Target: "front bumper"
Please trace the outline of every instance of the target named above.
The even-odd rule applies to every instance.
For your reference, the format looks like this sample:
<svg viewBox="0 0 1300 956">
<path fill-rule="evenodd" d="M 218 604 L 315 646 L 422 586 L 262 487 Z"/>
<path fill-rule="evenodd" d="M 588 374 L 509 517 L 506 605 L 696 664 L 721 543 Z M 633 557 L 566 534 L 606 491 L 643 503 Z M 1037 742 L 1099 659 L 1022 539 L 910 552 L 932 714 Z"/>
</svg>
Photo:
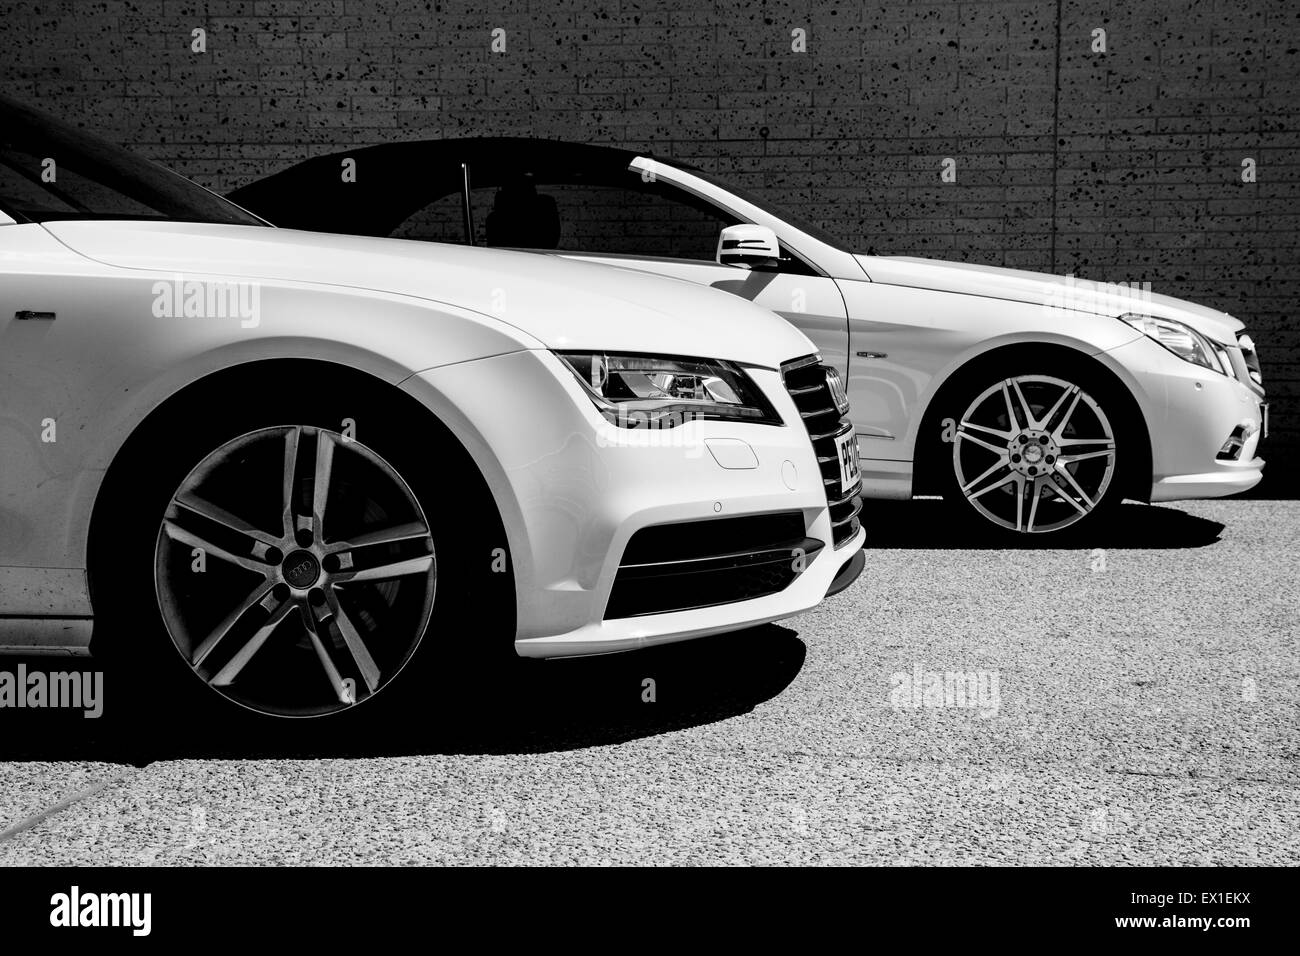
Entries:
<svg viewBox="0 0 1300 956">
<path fill-rule="evenodd" d="M 676 612 L 590 622 L 568 632 L 516 641 L 515 646 L 519 656 L 537 658 L 589 655 L 626 651 L 727 632 L 792 617 L 815 607 L 826 597 L 848 586 L 862 572 L 865 531 L 859 530 L 854 541 L 835 553 L 828 548 L 788 587 L 776 594 L 740 602 Z"/>
<path fill-rule="evenodd" d="M 1128 381 L 1146 419 L 1152 447 L 1152 483 L 1149 501 L 1155 502 L 1224 496 L 1248 490 L 1260 482 L 1265 461 L 1256 454 L 1262 436 L 1264 396 L 1240 381 L 1181 360 L 1145 336 L 1102 354 L 1118 364 L 1111 366 Z M 1216 457 L 1233 432 L 1246 435 L 1234 460 L 1222 460 Z"/>
<path fill-rule="evenodd" d="M 699 421 L 660 431 L 619 429 L 600 416 L 569 371 L 548 351 L 518 352 L 431 370 L 411 378 L 402 386 L 442 416 L 478 462 L 502 512 L 514 574 L 517 605 L 516 651 L 526 657 L 570 656 L 621 651 L 733 630 L 793 616 L 818 605 L 863 544 L 863 530 L 835 549 L 822 473 L 798 411 L 775 370 L 749 371 L 786 424 L 781 426 Z M 627 544 L 637 531 L 650 526 L 792 511 L 802 513 L 806 535 L 824 544 L 789 585 L 777 593 L 721 605 L 611 619 L 606 610 Z M 735 455 L 737 442 L 747 444 L 756 462 L 749 468 L 746 454 Z M 495 543 L 481 543 L 486 556 Z"/>
</svg>

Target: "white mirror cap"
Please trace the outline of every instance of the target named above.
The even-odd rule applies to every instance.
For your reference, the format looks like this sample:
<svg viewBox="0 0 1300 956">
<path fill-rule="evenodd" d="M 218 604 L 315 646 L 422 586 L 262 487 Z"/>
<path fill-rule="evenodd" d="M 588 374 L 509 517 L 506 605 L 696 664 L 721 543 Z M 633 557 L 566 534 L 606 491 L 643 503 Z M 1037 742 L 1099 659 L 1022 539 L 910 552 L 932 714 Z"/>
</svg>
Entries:
<svg viewBox="0 0 1300 956">
<path fill-rule="evenodd" d="M 773 230 L 765 226 L 753 224 L 739 224 L 724 228 L 720 234 L 715 260 L 721 264 L 752 267 L 773 264 L 779 261 L 779 242 Z"/>
</svg>

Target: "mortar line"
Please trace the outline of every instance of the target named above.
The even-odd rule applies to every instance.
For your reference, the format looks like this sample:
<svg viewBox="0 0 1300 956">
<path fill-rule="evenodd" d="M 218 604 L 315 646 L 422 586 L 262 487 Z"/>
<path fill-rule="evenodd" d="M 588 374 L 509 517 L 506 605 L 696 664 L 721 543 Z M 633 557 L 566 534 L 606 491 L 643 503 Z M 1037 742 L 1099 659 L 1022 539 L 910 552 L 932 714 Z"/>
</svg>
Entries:
<svg viewBox="0 0 1300 956">
<path fill-rule="evenodd" d="M 1055 46 L 1052 145 L 1051 233 L 1050 240 L 1050 272 L 1055 275 L 1057 266 L 1058 196 L 1059 152 L 1059 119 L 1061 50 L 1063 26 L 1062 21 L 1062 12 L 1063 0 L 1056 0 Z"/>
</svg>

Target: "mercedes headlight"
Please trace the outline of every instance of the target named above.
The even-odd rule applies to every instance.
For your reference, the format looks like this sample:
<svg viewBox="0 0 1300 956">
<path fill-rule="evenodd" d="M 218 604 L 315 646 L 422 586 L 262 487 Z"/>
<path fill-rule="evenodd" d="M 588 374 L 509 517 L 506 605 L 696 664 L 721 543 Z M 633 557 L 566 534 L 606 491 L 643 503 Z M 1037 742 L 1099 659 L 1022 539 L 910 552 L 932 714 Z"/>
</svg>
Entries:
<svg viewBox="0 0 1300 956">
<path fill-rule="evenodd" d="M 1119 318 L 1174 354 L 1186 361 L 1223 374 L 1231 375 L 1231 367 L 1224 368 L 1228 359 L 1225 352 L 1221 359 L 1214 345 L 1196 330 L 1178 321 L 1146 315 L 1126 314 Z"/>
<path fill-rule="evenodd" d="M 692 420 L 718 420 L 780 425 L 780 417 L 745 371 L 734 363 L 716 360 L 652 355 L 614 354 L 599 352 L 564 352 L 556 353 L 572 371 L 603 416 L 617 426 L 629 428 L 670 428 Z"/>
</svg>

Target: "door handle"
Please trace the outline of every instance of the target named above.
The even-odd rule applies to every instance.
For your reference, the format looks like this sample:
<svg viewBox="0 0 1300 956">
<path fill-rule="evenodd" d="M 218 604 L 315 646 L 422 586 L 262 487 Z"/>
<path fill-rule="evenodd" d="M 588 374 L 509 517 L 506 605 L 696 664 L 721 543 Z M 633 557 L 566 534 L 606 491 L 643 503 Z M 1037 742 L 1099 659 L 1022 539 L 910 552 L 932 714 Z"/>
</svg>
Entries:
<svg viewBox="0 0 1300 956">
<path fill-rule="evenodd" d="M 56 316 L 55 312 L 49 312 L 26 310 L 20 310 L 15 312 L 15 319 L 20 320 L 55 320 Z"/>
</svg>

